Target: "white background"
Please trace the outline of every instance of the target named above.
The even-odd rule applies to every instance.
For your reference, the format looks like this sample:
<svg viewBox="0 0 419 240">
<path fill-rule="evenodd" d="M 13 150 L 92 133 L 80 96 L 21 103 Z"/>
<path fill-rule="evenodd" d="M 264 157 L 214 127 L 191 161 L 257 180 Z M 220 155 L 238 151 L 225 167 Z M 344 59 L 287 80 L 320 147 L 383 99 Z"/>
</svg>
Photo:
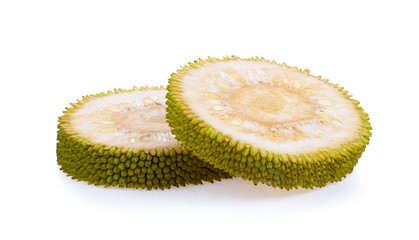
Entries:
<svg viewBox="0 0 419 240">
<path fill-rule="evenodd" d="M 215 1 L 72 1 L 4 1 L 0 2 L 1 160 L 0 239 L 280 239 L 418 239 L 419 208 L 418 187 L 419 182 L 418 125 L 419 62 L 418 7 L 414 1 Z M 82 96 L 116 88 L 149 85 L 165 85 L 171 73 L 187 62 L 208 56 L 219 57 L 233 54 L 242 57 L 260 56 L 311 71 L 345 87 L 370 115 L 373 131 L 371 141 L 355 169 L 344 181 L 320 189 L 285 191 L 262 185 L 255 186 L 239 179 L 163 191 L 150 191 L 119 189 L 105 189 L 69 179 L 59 169 L 56 163 L 55 148 L 58 117 L 69 104 Z"/>
</svg>

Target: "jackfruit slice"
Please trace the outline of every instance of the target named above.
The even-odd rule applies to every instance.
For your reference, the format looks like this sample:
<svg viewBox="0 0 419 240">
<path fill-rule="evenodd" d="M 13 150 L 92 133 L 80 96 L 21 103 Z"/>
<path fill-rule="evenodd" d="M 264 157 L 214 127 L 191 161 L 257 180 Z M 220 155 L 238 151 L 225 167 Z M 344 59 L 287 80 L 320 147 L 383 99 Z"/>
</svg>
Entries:
<svg viewBox="0 0 419 240">
<path fill-rule="evenodd" d="M 59 120 L 57 140 L 57 160 L 62 170 L 74 179 L 86 181 L 90 184 L 99 185 L 149 189 L 164 189 L 173 186 L 184 186 L 188 184 L 199 184 L 203 181 L 212 181 L 230 177 L 224 172 L 216 169 L 209 164 L 198 160 L 185 151 L 171 133 L 165 118 L 166 111 L 165 96 L 167 92 L 163 87 L 144 87 L 139 89 L 135 87 L 131 90 L 117 89 L 96 95 L 86 96 L 66 110 Z"/>
<path fill-rule="evenodd" d="M 170 76 L 167 97 L 168 124 L 173 128 L 172 132 L 181 143 L 200 159 L 228 172 L 233 176 L 249 180 L 256 184 L 260 182 L 276 187 L 288 189 L 322 187 L 331 182 L 341 181 L 353 169 L 369 141 L 371 134 L 371 127 L 368 116 L 359 105 L 358 101 L 352 99 L 343 88 L 324 79 L 310 75 L 308 70 L 303 70 L 260 58 L 243 59 L 234 57 L 200 59 L 183 67 Z"/>
</svg>

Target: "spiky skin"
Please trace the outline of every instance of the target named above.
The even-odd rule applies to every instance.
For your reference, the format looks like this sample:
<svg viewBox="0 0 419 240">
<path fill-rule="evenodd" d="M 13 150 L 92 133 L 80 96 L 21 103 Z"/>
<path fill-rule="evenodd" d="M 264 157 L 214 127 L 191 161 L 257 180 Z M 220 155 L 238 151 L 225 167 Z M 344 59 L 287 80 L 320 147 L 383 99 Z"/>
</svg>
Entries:
<svg viewBox="0 0 419 240">
<path fill-rule="evenodd" d="M 256 184 L 260 182 L 271 186 L 285 189 L 323 187 L 328 183 L 341 181 L 346 175 L 352 172 L 366 146 L 369 142 L 371 134 L 371 127 L 368 116 L 359 105 L 358 101 L 351 99 L 347 92 L 337 85 L 331 84 L 326 80 L 316 77 L 321 81 L 331 85 L 340 91 L 344 97 L 352 102 L 362 120 L 362 124 L 357 138 L 334 149 L 325 149 L 309 155 L 279 154 L 263 151 L 259 149 L 233 140 L 221 132 L 216 131 L 212 126 L 197 116 L 181 98 L 182 91 L 179 84 L 184 76 L 192 69 L 197 69 L 216 62 L 225 61 L 256 61 L 277 64 L 273 61 L 268 61 L 262 58 L 241 59 L 234 56 L 221 59 L 211 58 L 204 60 L 200 59 L 180 69 L 171 75 L 169 81 L 167 99 L 167 120 L 177 140 L 181 141 L 184 146 L 200 159 L 226 171 L 234 177 L 240 177 L 245 180 L 249 180 Z M 308 70 L 298 70 L 311 76 Z M 278 65 L 289 67 L 284 64 Z"/>
<path fill-rule="evenodd" d="M 89 184 L 100 185 L 107 187 L 113 186 L 123 188 L 162 189 L 169 189 L 173 186 L 177 187 L 192 184 L 202 184 L 204 180 L 210 182 L 219 181 L 223 178 L 231 178 L 228 174 L 215 168 L 209 164 L 199 160 L 184 150 L 170 149 L 163 151 L 135 151 L 132 149 L 126 150 L 112 146 L 96 145 L 81 137 L 67 133 L 63 127 L 67 122 L 67 114 L 77 111 L 78 107 L 88 101 L 111 94 L 118 94 L 119 92 L 134 91 L 138 91 L 149 89 L 148 87 L 140 88 L 135 87 L 131 90 L 126 90 L 118 89 L 113 92 L 102 93 L 95 95 L 85 96 L 82 100 L 75 104 L 71 104 L 73 108 L 68 108 L 60 118 L 58 128 L 57 141 L 57 163 L 61 166 L 61 170 L 74 179 L 88 182 Z M 156 87 L 150 89 L 160 89 L 163 87 Z"/>
</svg>

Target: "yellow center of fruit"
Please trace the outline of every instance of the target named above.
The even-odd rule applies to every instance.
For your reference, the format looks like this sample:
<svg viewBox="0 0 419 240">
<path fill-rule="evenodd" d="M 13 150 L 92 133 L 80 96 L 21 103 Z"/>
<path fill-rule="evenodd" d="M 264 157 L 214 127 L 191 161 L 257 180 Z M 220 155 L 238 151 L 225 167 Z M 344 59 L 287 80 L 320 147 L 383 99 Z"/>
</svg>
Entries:
<svg viewBox="0 0 419 240">
<path fill-rule="evenodd" d="M 316 108 L 315 104 L 307 100 L 299 94 L 289 89 L 280 86 L 266 85 L 258 85 L 254 86 L 250 85 L 246 85 L 234 90 L 229 97 L 227 101 L 234 110 L 239 118 L 256 122 L 262 123 L 265 125 L 272 125 L 292 123 L 314 118 Z"/>
</svg>

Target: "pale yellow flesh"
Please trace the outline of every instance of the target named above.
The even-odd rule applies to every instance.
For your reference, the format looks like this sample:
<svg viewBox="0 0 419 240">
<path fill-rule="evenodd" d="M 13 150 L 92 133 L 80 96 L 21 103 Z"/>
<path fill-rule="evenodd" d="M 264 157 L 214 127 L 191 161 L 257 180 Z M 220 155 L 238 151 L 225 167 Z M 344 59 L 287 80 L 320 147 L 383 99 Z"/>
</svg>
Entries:
<svg viewBox="0 0 419 240">
<path fill-rule="evenodd" d="M 168 91 L 161 89 L 150 89 L 140 91 L 126 92 L 100 97 L 84 104 L 74 113 L 70 114 L 70 120 L 64 129 L 70 133 L 75 133 L 95 144 L 99 144 L 124 148 L 124 149 L 145 150 L 166 149 L 171 148 L 180 149 L 180 143 L 174 138 L 166 121 L 166 111 L 165 96 Z"/>
<path fill-rule="evenodd" d="M 201 68 L 190 70 L 189 74 L 184 76 L 181 84 L 183 100 L 199 117 L 218 131 L 228 136 L 234 141 L 239 141 L 257 148 L 275 153 L 308 153 L 317 151 L 321 149 L 330 149 L 351 141 L 357 137 L 357 133 L 361 123 L 360 117 L 352 102 L 344 97 L 338 90 L 314 77 L 296 70 L 274 64 L 262 62 L 238 61 L 209 64 Z"/>
</svg>

